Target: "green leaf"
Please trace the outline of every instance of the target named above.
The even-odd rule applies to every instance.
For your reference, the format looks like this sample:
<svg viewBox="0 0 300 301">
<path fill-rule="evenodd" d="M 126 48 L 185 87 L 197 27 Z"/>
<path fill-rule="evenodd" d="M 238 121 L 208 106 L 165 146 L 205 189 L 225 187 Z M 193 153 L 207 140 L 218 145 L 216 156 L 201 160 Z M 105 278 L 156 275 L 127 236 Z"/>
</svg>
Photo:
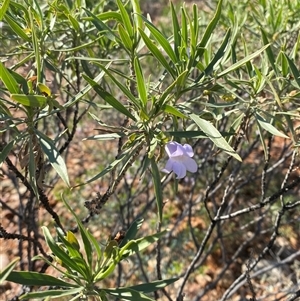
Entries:
<svg viewBox="0 0 300 301">
<path fill-rule="evenodd" d="M 144 17 L 143 17 L 145 24 L 152 34 L 158 43 L 164 50 L 173 63 L 176 64 L 178 63 L 178 59 L 175 54 L 169 42 L 159 30 L 150 22 Z M 145 40 L 146 45 L 148 46 L 146 42 Z M 149 50 L 152 52 L 150 49 Z"/>
<path fill-rule="evenodd" d="M 118 139 L 125 136 L 125 134 L 123 133 L 109 133 L 107 134 L 102 134 L 96 135 L 82 139 L 83 141 L 86 140 L 111 140 Z"/>
<path fill-rule="evenodd" d="M 37 82 L 42 82 L 42 59 L 40 46 L 40 42 L 39 40 L 36 32 L 37 28 L 34 18 L 34 11 L 32 7 L 29 7 L 29 13 L 31 29 L 32 35 L 31 34 L 33 47 L 35 58 L 35 63 L 37 79 Z"/>
<path fill-rule="evenodd" d="M 19 257 L 17 258 L 16 258 L 11 262 L 4 268 L 0 271 L 0 285 L 2 285 L 2 284 L 7 278 L 12 271 L 15 266 L 20 259 Z"/>
<path fill-rule="evenodd" d="M 131 0 L 131 3 L 133 10 L 135 24 L 135 28 L 142 28 L 143 26 L 143 24 L 141 16 L 142 14 L 139 3 L 139 0 Z"/>
<path fill-rule="evenodd" d="M 62 194 L 62 199 L 65 205 L 72 214 L 76 220 L 77 224 L 79 228 L 83 243 L 86 255 L 88 260 L 89 266 L 89 271 L 86 271 L 90 273 L 91 273 L 92 267 L 92 260 L 93 252 L 92 247 L 90 241 L 90 236 L 88 233 L 88 232 L 83 225 L 81 221 L 64 198 Z"/>
<path fill-rule="evenodd" d="M 20 24 L 16 23 L 14 19 L 12 18 L 7 14 L 5 14 L 4 18 L 5 20 L 11 28 L 16 34 L 19 37 L 28 42 L 31 42 L 31 40 L 30 38 L 19 25 Z"/>
<path fill-rule="evenodd" d="M 118 24 L 118 29 L 119 35 L 126 49 L 130 51 L 132 50 L 133 44 L 132 40 L 128 34 L 128 33 L 121 24 Z"/>
<path fill-rule="evenodd" d="M 282 133 L 278 130 L 271 124 L 266 121 L 262 116 L 257 113 L 254 114 L 256 121 L 257 121 L 261 127 L 270 133 L 276 136 L 289 139 L 290 138 L 286 135 Z"/>
<path fill-rule="evenodd" d="M 194 114 L 189 115 L 191 118 L 200 128 L 215 145 L 228 154 L 240 161 L 242 161 L 241 157 L 235 152 L 233 148 L 229 145 L 225 139 L 217 129 L 209 122 L 204 119 L 201 118 Z"/>
<path fill-rule="evenodd" d="M 110 105 L 121 113 L 125 115 L 135 121 L 136 121 L 135 117 L 112 95 L 106 91 L 102 89 L 103 88 L 92 79 L 87 76 L 88 75 L 83 75 L 83 76 L 87 82 L 91 85 L 97 94 L 106 101 Z"/>
<path fill-rule="evenodd" d="M 79 22 L 72 16 L 73 15 L 67 14 L 67 16 L 74 29 L 77 34 L 81 33 L 80 32 L 80 26 Z"/>
<path fill-rule="evenodd" d="M 140 99 L 141 99 L 144 105 L 144 107 L 147 103 L 147 92 L 144 78 L 139 61 L 137 57 L 135 57 L 134 60 L 134 66 L 137 83 L 137 87 Z"/>
<path fill-rule="evenodd" d="M 155 300 L 139 292 L 132 289 L 127 288 L 121 289 L 123 288 L 117 288 L 115 289 L 101 289 L 104 291 L 108 294 L 115 297 L 116 298 L 124 300 L 139 301 L 153 301 Z"/>
<path fill-rule="evenodd" d="M 217 52 L 204 71 L 195 81 L 196 82 L 200 81 L 203 76 L 206 75 L 204 76 L 210 75 L 213 71 L 215 66 L 218 62 L 223 56 L 228 45 L 229 40 L 231 33 L 231 29 L 229 28 L 224 38 L 222 43 Z"/>
<path fill-rule="evenodd" d="M 200 59 L 202 56 L 205 50 L 206 45 L 208 41 L 211 37 L 213 31 L 216 27 L 217 24 L 219 20 L 220 19 L 223 0 L 219 0 L 219 2 L 214 16 L 208 25 L 200 42 L 197 46 L 197 57 Z"/>
<path fill-rule="evenodd" d="M 46 226 L 42 226 L 42 230 L 47 244 L 55 256 L 59 258 L 62 262 L 63 266 L 71 273 L 69 274 L 74 274 L 74 271 L 77 271 L 80 275 L 85 276 L 85 272 L 80 265 L 79 267 L 76 262 L 63 250 L 62 250 L 54 240 Z"/>
<path fill-rule="evenodd" d="M 9 6 L 10 0 L 4 0 L 4 1 L 1 7 L 0 8 L 0 21 L 2 20 Z"/>
<path fill-rule="evenodd" d="M 251 54 L 247 56 L 243 59 L 237 62 L 221 72 L 222 73 L 217 74 L 217 78 L 221 78 L 222 77 L 228 73 L 233 71 L 244 65 L 244 64 L 248 62 L 257 56 L 270 46 L 270 44 L 263 46 L 262 48 Z"/>
<path fill-rule="evenodd" d="M 97 263 L 100 262 L 102 255 L 102 251 L 97 240 L 95 238 L 89 231 L 90 230 L 86 229 L 87 237 L 88 235 L 89 240 L 93 246 L 96 251 L 97 255 L 97 259 L 96 261 Z M 91 258 L 93 255 L 94 254 L 91 254 Z"/>
<path fill-rule="evenodd" d="M 297 86 L 300 90 L 300 73 L 298 69 L 292 60 L 284 53 L 284 55 L 286 58 L 288 62 L 290 69 L 295 80 L 297 84 Z"/>
<path fill-rule="evenodd" d="M 202 139 L 207 137 L 203 131 L 171 131 L 169 132 L 164 132 L 164 134 L 171 137 L 186 138 L 197 138 Z"/>
<path fill-rule="evenodd" d="M 54 298 L 77 295 L 81 293 L 84 289 L 83 287 L 78 287 L 80 288 L 75 288 L 64 290 L 49 290 L 38 292 L 34 292 L 28 293 L 24 295 L 19 298 L 21 300 L 26 300 L 41 299 L 48 300 L 50 296 L 51 297 L 55 297 Z"/>
<path fill-rule="evenodd" d="M 135 240 L 131 240 L 127 243 L 121 248 L 120 253 L 122 260 L 136 253 L 140 252 L 145 249 L 152 244 L 157 241 L 168 232 L 165 230 L 158 233 L 140 238 Z"/>
<path fill-rule="evenodd" d="M 133 27 L 131 23 L 130 18 L 125 8 L 120 0 L 117 0 L 117 4 L 119 8 L 120 12 L 123 22 L 124 26 L 126 29 L 130 37 L 133 38 L 134 34 Z"/>
<path fill-rule="evenodd" d="M 125 289 L 130 289 L 141 292 L 146 293 L 150 293 L 156 291 L 165 287 L 179 280 L 179 278 L 172 278 L 170 279 L 160 280 L 149 283 L 146 283 L 132 286 L 124 288 Z M 119 288 L 117 289 L 121 289 L 123 288 Z"/>
<path fill-rule="evenodd" d="M 5 161 L 6 158 L 10 152 L 13 148 L 15 144 L 18 141 L 15 139 L 11 141 L 5 145 L 5 148 L 4 146 L 2 150 L 1 148 L 0 157 L 0 166 L 1 164 L 1 163 Z"/>
<path fill-rule="evenodd" d="M 51 139 L 36 129 L 35 131 L 38 139 L 44 153 L 47 157 L 50 163 L 61 178 L 70 188 L 70 184 L 67 169 L 65 162 Z"/>
<path fill-rule="evenodd" d="M 9 281 L 20 284 L 31 286 L 52 286 L 67 287 L 71 288 L 73 287 L 77 287 L 77 285 L 63 281 L 55 277 L 48 275 L 36 272 L 20 271 L 12 271 L 6 279 L 8 281 Z"/>
<path fill-rule="evenodd" d="M 158 167 L 155 161 L 155 157 L 153 157 L 150 159 L 151 163 L 151 169 L 152 179 L 154 184 L 154 188 L 156 200 L 157 207 L 158 213 L 159 221 L 162 222 L 163 210 L 163 199 L 161 182 L 160 175 L 158 168 Z"/>
<path fill-rule="evenodd" d="M 6 67 L 5 67 L 1 61 L 0 62 L 0 78 L 6 87 L 8 91 L 12 94 L 17 94 L 21 93 L 21 91 L 16 80 L 15 79 L 10 73 Z"/>
<path fill-rule="evenodd" d="M 32 108 L 44 108 L 47 103 L 47 97 L 40 95 L 34 95 L 16 94 L 11 94 L 11 98 L 15 101 L 25 106 Z"/>
<path fill-rule="evenodd" d="M 127 243 L 131 240 L 135 238 L 138 231 L 141 227 L 143 223 L 144 219 L 140 218 L 141 219 L 136 219 L 130 226 L 126 233 L 124 238 L 123 238 L 121 243 L 119 245 L 120 249 L 121 248 Z"/>
<path fill-rule="evenodd" d="M 64 107 L 68 108 L 68 107 L 72 106 L 77 102 L 80 100 L 93 88 L 92 85 L 88 84 L 90 85 L 85 86 L 82 90 L 69 101 L 65 104 L 64 103 Z M 99 81 L 104 77 L 105 73 L 103 70 L 100 74 L 95 77 L 93 81 L 97 83 Z M 104 67 L 102 68 L 107 68 L 110 66 L 111 62 Z"/>
<path fill-rule="evenodd" d="M 167 113 L 171 114 L 177 117 L 181 118 L 183 119 L 188 117 L 179 111 L 179 110 L 172 106 L 165 104 L 163 107 L 163 111 Z"/>
<path fill-rule="evenodd" d="M 100 289 L 106 292 L 108 294 L 116 298 L 124 300 L 139 301 L 153 301 L 155 300 L 139 292 L 128 288 L 123 288 L 125 289 Z"/>
<path fill-rule="evenodd" d="M 121 90 L 136 107 L 137 108 L 141 109 L 142 107 L 142 103 L 140 103 L 130 91 L 114 76 L 113 75 L 108 69 L 108 67 L 104 67 L 104 66 L 98 63 L 95 64 L 100 67 L 110 78 Z"/>
<path fill-rule="evenodd" d="M 176 77 L 175 74 L 174 70 L 172 69 L 167 61 L 163 55 L 159 50 L 157 47 L 144 32 L 143 30 L 139 28 L 140 36 L 141 34 L 142 38 L 149 50 L 156 58 L 169 73 L 174 79 Z"/>
<path fill-rule="evenodd" d="M 87 9 L 83 8 L 86 12 L 92 19 L 91 20 L 92 22 L 98 30 L 102 33 L 110 40 L 116 42 L 114 41 L 119 41 L 119 39 L 115 33 L 102 21 L 101 20 L 101 15 L 99 18 L 89 11 Z"/>
<path fill-rule="evenodd" d="M 181 46 L 181 35 L 180 28 L 178 20 L 176 11 L 175 10 L 174 6 L 172 2 L 170 2 L 171 7 L 172 19 L 173 28 L 174 42 L 174 50 L 176 57 L 179 57 L 179 53 L 178 48 L 179 47 Z"/>
<path fill-rule="evenodd" d="M 269 61 L 271 65 L 273 70 L 274 70 L 276 74 L 277 73 L 277 69 L 275 65 L 275 60 L 274 55 L 272 51 L 271 47 L 268 47 L 266 50 L 267 56 Z M 268 45 L 270 44 L 268 40 L 267 36 L 263 28 L 260 27 L 262 38 L 264 45 Z"/>
</svg>

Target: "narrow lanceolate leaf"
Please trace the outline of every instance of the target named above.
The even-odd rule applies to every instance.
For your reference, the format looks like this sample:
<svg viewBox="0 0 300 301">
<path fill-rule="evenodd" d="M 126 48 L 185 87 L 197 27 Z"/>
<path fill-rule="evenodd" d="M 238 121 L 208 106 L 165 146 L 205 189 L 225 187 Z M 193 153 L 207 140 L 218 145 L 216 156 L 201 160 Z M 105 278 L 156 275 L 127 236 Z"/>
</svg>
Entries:
<svg viewBox="0 0 300 301">
<path fill-rule="evenodd" d="M 268 47 L 266 50 L 267 56 L 270 63 L 275 73 L 277 73 L 277 69 L 275 65 L 275 58 L 272 50 L 271 47 Z M 268 40 L 267 36 L 263 28 L 260 28 L 261 32 L 262 38 L 264 45 L 266 45 L 270 44 Z"/>
<path fill-rule="evenodd" d="M 113 290 L 105 289 L 100 289 L 106 292 L 108 294 L 114 297 L 119 298 L 123 300 L 138 301 L 153 301 L 155 300 L 145 295 L 144 294 L 134 290 L 125 288 L 127 289 L 122 290 L 118 289 Z"/>
<path fill-rule="evenodd" d="M 168 230 L 166 230 L 147 236 L 134 240 L 129 241 L 125 246 L 121 248 L 120 252 L 121 258 L 125 258 L 143 250 L 147 248 L 152 244 L 157 241 L 166 234 Z"/>
<path fill-rule="evenodd" d="M 48 275 L 36 272 L 20 271 L 12 271 L 6 279 L 8 281 L 25 285 L 32 286 L 48 286 L 69 287 L 76 287 L 77 285 L 63 281 L 55 277 Z"/>
<path fill-rule="evenodd" d="M 74 274 L 74 271 L 78 272 L 81 275 L 85 277 L 85 271 L 79 266 L 77 264 L 64 250 L 63 251 L 54 240 L 50 233 L 50 232 L 47 227 L 43 226 L 42 225 L 42 230 L 46 241 L 48 246 L 55 256 L 61 260 L 63 266 L 67 269 L 70 274 Z M 71 285 L 74 287 L 76 285 Z"/>
<path fill-rule="evenodd" d="M 64 107 L 69 107 L 73 105 L 77 102 L 79 101 L 93 88 L 92 85 L 89 84 L 86 86 L 76 95 L 68 102 L 65 105 L 64 103 Z M 94 78 L 94 82 L 98 82 L 102 79 L 105 74 L 105 73 L 103 70 L 99 75 Z M 102 68 L 109 68 L 109 67 L 111 64 L 111 62 L 104 67 Z"/>
<path fill-rule="evenodd" d="M 288 62 L 290 69 L 295 80 L 297 84 L 298 88 L 300 88 L 300 73 L 298 69 L 294 63 L 293 60 L 291 60 L 284 52 L 284 55 L 286 58 Z"/>
<path fill-rule="evenodd" d="M 173 32 L 174 38 L 174 51 L 176 56 L 179 57 L 179 53 L 178 48 L 179 47 L 181 46 L 181 33 L 179 24 L 176 11 L 175 10 L 174 6 L 172 2 L 170 2 L 172 15 Z"/>
<path fill-rule="evenodd" d="M 160 280 L 149 283 L 131 286 L 123 289 L 132 289 L 141 292 L 146 293 L 150 293 L 158 290 L 159 289 L 163 288 L 179 280 L 179 278 L 172 278 L 170 279 Z M 121 289 L 120 287 L 119 289 Z"/>
<path fill-rule="evenodd" d="M 231 29 L 228 29 L 228 30 L 226 34 L 220 47 L 214 57 L 205 69 L 203 73 L 201 73 L 197 79 L 196 78 L 195 82 L 201 81 L 200 80 L 204 75 L 206 76 L 212 73 L 214 69 L 215 66 L 223 56 L 228 45 L 229 40 L 231 33 Z"/>
<path fill-rule="evenodd" d="M 4 282 L 12 271 L 15 266 L 20 259 L 19 257 L 17 258 L 16 258 L 4 268 L 0 271 L 0 285 Z"/>
<path fill-rule="evenodd" d="M 210 23 L 208 25 L 202 38 L 200 42 L 197 46 L 197 55 L 200 59 L 201 58 L 204 52 L 205 48 L 206 45 L 211 36 L 213 31 L 216 27 L 221 15 L 221 11 L 223 0 L 220 0 L 219 2 L 214 16 Z"/>
<path fill-rule="evenodd" d="M 151 167 L 152 177 L 154 185 L 155 194 L 157 206 L 159 220 L 160 222 L 162 221 L 163 201 L 162 189 L 161 185 L 161 181 L 159 171 L 154 157 L 152 157 L 151 160 Z"/>
<path fill-rule="evenodd" d="M 8 143 L 1 149 L 0 156 L 0 166 L 1 164 L 1 163 L 5 161 L 6 158 L 14 146 L 17 141 L 16 140 L 15 138 L 14 140 L 13 140 Z"/>
<path fill-rule="evenodd" d="M 128 242 L 131 240 L 133 240 L 135 238 L 138 231 L 141 227 L 143 223 L 144 219 L 143 219 L 139 218 L 141 219 L 136 219 L 130 226 L 125 235 L 125 236 L 119 246 L 121 248 Z"/>
<path fill-rule="evenodd" d="M 137 57 L 135 57 L 134 62 L 134 67 L 137 83 L 137 87 L 140 98 L 145 106 L 147 103 L 147 93 L 146 86 L 144 78 L 139 61 Z"/>
<path fill-rule="evenodd" d="M 125 87 L 112 73 L 108 68 L 106 65 L 106 67 L 101 64 L 95 63 L 98 66 L 107 74 L 110 78 L 121 90 L 125 95 L 137 108 L 141 109 L 142 107 L 142 103 L 138 101 L 135 97 L 130 91 L 130 90 Z"/>
<path fill-rule="evenodd" d="M 128 51 L 131 51 L 133 46 L 133 44 L 132 40 L 128 34 L 128 33 L 121 24 L 118 24 L 118 29 L 119 35 L 125 47 Z"/>
<path fill-rule="evenodd" d="M 183 119 L 188 117 L 179 111 L 179 110 L 172 106 L 165 104 L 163 107 L 163 111 L 167 113 L 171 114 L 177 117 L 181 118 Z"/>
<path fill-rule="evenodd" d="M 125 115 L 135 121 L 136 121 L 135 117 L 112 95 L 106 91 L 102 89 L 102 87 L 93 80 L 87 76 L 85 75 L 83 75 L 83 76 L 87 82 L 91 85 L 97 94 L 105 101 L 110 105 L 121 113 Z"/>
<path fill-rule="evenodd" d="M 149 50 L 156 58 L 162 65 L 172 76 L 174 79 L 176 76 L 174 70 L 172 69 L 167 61 L 163 55 L 157 47 L 151 40 L 144 32 L 143 30 L 139 28 L 140 35 L 141 35 L 143 40 L 145 43 L 145 44 Z"/>
<path fill-rule="evenodd" d="M 0 62 L 0 78 L 2 82 L 3 82 L 7 89 L 11 94 L 17 94 L 21 93 L 21 91 L 16 80 L 15 79 L 5 67 L 1 61 Z"/>
<path fill-rule="evenodd" d="M 266 121 L 262 116 L 257 113 L 255 113 L 255 117 L 257 122 L 258 122 L 261 127 L 270 133 L 276 136 L 289 139 L 289 137 L 278 130 L 271 124 Z"/>
<path fill-rule="evenodd" d="M 178 63 L 178 59 L 175 54 L 169 42 L 161 32 L 150 22 L 144 17 L 143 17 L 145 24 L 152 34 L 157 42 L 164 50 L 168 56 L 172 61 L 174 64 Z"/>
<path fill-rule="evenodd" d="M 65 205 L 72 214 L 76 220 L 77 224 L 79 228 L 83 243 L 86 255 L 88 260 L 90 271 L 92 270 L 92 246 L 90 242 L 89 235 L 86 230 L 81 221 L 70 206 L 66 200 L 62 197 L 62 199 Z"/>
<path fill-rule="evenodd" d="M 15 101 L 25 106 L 27 106 L 33 108 L 39 108 L 37 107 L 43 108 L 47 103 L 47 97 L 40 95 L 34 95 L 16 94 L 11 94 L 11 98 Z"/>
<path fill-rule="evenodd" d="M 64 290 L 49 290 L 37 292 L 28 293 L 20 297 L 20 300 L 36 300 L 40 299 L 49 300 L 49 297 L 57 298 L 61 297 L 60 298 L 68 296 L 75 296 L 82 292 L 85 289 L 82 287 L 78 287 L 80 288 L 75 288 Z"/>
<path fill-rule="evenodd" d="M 262 48 L 251 54 L 247 56 L 243 59 L 242 59 L 229 67 L 223 71 L 221 73 L 217 74 L 217 78 L 220 78 L 225 75 L 239 68 L 257 56 L 270 46 L 270 44 L 263 46 Z"/>
<path fill-rule="evenodd" d="M 23 29 L 22 29 L 18 23 L 17 24 L 13 18 L 12 18 L 7 14 L 5 14 L 4 18 L 7 23 L 16 34 L 17 36 L 26 41 L 29 42 L 31 41 L 30 37 L 28 36 L 27 35 Z"/>
<path fill-rule="evenodd" d="M 4 0 L 4 1 L 1 7 L 0 8 L 0 21 L 2 20 L 9 6 L 9 4 L 10 0 Z"/>
<path fill-rule="evenodd" d="M 67 169 L 65 162 L 51 139 L 42 133 L 40 131 L 36 130 L 36 134 L 42 149 L 44 153 L 47 157 L 50 163 L 61 178 L 69 187 L 70 185 Z"/>
<path fill-rule="evenodd" d="M 137 28 L 141 28 L 143 27 L 142 16 L 141 18 L 142 13 L 140 7 L 139 0 L 131 0 L 131 4 L 133 9 L 135 26 Z"/>
<path fill-rule="evenodd" d="M 215 145 L 222 150 L 235 158 L 240 161 L 242 161 L 241 157 L 240 157 L 228 143 L 218 130 L 209 122 L 206 120 L 201 118 L 194 114 L 189 115 L 199 127 Z"/>
<path fill-rule="evenodd" d="M 119 39 L 115 33 L 110 29 L 110 27 L 105 24 L 102 20 L 92 13 L 86 9 L 85 10 L 87 14 L 87 15 L 91 17 L 91 20 L 92 22 L 98 30 L 102 33 L 109 39 L 112 41 L 119 41 Z"/>
<path fill-rule="evenodd" d="M 133 38 L 134 33 L 133 31 L 133 27 L 131 23 L 130 18 L 125 8 L 120 0 L 117 0 L 117 4 L 119 8 L 122 19 L 124 26 L 128 33 L 131 38 Z"/>
</svg>

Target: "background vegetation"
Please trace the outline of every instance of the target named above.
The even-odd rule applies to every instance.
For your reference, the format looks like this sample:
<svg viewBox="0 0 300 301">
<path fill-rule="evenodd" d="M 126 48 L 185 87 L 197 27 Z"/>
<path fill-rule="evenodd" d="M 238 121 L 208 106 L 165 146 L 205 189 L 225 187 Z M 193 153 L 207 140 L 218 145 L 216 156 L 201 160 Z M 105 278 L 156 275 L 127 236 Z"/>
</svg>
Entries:
<svg viewBox="0 0 300 301">
<path fill-rule="evenodd" d="M 299 52 L 300 2 L 283 0 L 171 2 L 161 1 L 110 1 L 68 0 L 40 1 L 36 0 L 14 1 L 2 1 L 0 10 L 1 30 L 0 61 L 1 198 L 0 255 L 2 271 L 0 277 L 3 300 L 42 299 L 51 296 L 63 300 L 254 300 L 295 300 L 299 297 L 300 269 L 299 130 L 300 75 L 299 68 Z M 192 145 L 198 170 L 182 179 L 162 172 L 168 158 L 163 147 L 172 140 Z"/>
</svg>

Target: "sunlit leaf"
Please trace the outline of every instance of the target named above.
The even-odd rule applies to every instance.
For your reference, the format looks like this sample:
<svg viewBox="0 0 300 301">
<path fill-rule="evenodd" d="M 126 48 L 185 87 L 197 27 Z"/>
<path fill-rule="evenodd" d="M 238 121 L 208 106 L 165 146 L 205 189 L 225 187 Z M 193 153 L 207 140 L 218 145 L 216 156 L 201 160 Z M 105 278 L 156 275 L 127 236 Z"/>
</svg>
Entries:
<svg viewBox="0 0 300 301">
<path fill-rule="evenodd" d="M 276 136 L 289 139 L 289 137 L 278 130 L 271 124 L 266 121 L 262 116 L 257 113 L 255 113 L 255 117 L 257 121 L 263 129 L 264 129 L 270 133 Z"/>
<path fill-rule="evenodd" d="M 40 95 L 34 95 L 16 94 L 11 94 L 11 98 L 15 101 L 25 106 L 33 108 L 39 107 L 42 108 L 47 104 L 47 97 Z"/>
<path fill-rule="evenodd" d="M 137 301 L 153 301 L 155 300 L 145 295 L 144 294 L 134 290 L 125 288 L 127 289 L 122 290 L 120 289 L 111 290 L 105 289 L 101 289 L 104 291 L 108 294 L 116 298 L 124 300 Z"/>
<path fill-rule="evenodd" d="M 72 296 L 80 294 L 84 289 L 83 287 L 78 287 L 80 288 L 76 288 L 61 290 L 48 290 L 44 291 L 27 293 L 19 298 L 21 300 L 35 300 L 42 299 L 47 300 L 52 297 L 55 298 L 60 298 L 68 296 Z"/>
<path fill-rule="evenodd" d="M 12 271 L 6 279 L 8 281 L 25 285 L 32 286 L 55 286 L 71 288 L 78 286 L 75 284 L 69 283 L 52 276 L 45 274 L 36 272 L 22 271 Z"/>
<path fill-rule="evenodd" d="M 203 119 L 198 116 L 194 114 L 189 115 L 194 121 L 207 136 L 216 146 L 228 154 L 240 161 L 242 161 L 241 157 L 240 157 L 228 143 L 218 130 L 208 121 L 204 119 Z"/>
<path fill-rule="evenodd" d="M 4 1 L 1 6 L 0 9 L 0 21 L 2 20 L 9 6 L 10 0 L 4 0 Z"/>
<path fill-rule="evenodd" d="M 11 94 L 17 94 L 21 93 L 21 91 L 16 80 L 15 79 L 5 67 L 1 61 L 0 62 L 0 78 L 2 82 L 3 82 L 7 89 Z"/>
<path fill-rule="evenodd" d="M 126 109 L 124 105 L 123 105 L 111 94 L 103 89 L 102 88 L 102 87 L 93 80 L 87 76 L 85 75 L 83 75 L 84 77 L 87 81 L 93 88 L 98 95 L 106 101 L 110 105 L 121 113 L 125 115 L 133 120 L 136 120 L 134 116 Z"/>
<path fill-rule="evenodd" d="M 36 134 L 39 141 L 42 149 L 44 153 L 47 157 L 50 163 L 61 178 L 69 187 L 71 185 L 70 184 L 66 165 L 58 150 L 51 139 L 42 133 L 40 131 L 36 130 Z"/>
<path fill-rule="evenodd" d="M 172 278 L 170 279 L 160 280 L 148 283 L 141 284 L 132 286 L 124 288 L 125 291 L 128 288 L 128 289 L 132 289 L 141 292 L 146 293 L 150 293 L 163 288 L 179 280 L 179 278 Z M 117 289 L 121 289 L 123 288 L 119 288 Z"/>
<path fill-rule="evenodd" d="M 247 56 L 243 59 L 242 59 L 229 67 L 223 71 L 217 74 L 217 77 L 220 78 L 229 73 L 239 68 L 257 56 L 269 47 L 270 46 L 269 44 L 262 47 L 262 48 L 251 54 Z"/>
<path fill-rule="evenodd" d="M 5 281 L 14 268 L 16 264 L 17 264 L 20 259 L 19 257 L 13 260 L 5 267 L 1 270 L 0 271 L 0 285 Z"/>
</svg>

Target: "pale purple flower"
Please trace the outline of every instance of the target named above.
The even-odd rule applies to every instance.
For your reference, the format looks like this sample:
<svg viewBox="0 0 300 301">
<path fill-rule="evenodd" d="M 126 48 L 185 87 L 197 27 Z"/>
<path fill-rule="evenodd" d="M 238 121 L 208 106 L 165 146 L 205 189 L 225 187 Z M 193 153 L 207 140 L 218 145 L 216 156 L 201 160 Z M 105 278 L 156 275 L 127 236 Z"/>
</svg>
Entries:
<svg viewBox="0 0 300 301">
<path fill-rule="evenodd" d="M 165 145 L 165 149 L 169 157 L 169 159 L 166 164 L 165 168 L 161 171 L 168 173 L 173 171 L 177 176 L 177 180 L 185 177 L 186 175 L 186 171 L 192 172 L 194 173 L 196 172 L 198 168 L 197 164 L 194 159 L 191 158 L 195 155 L 194 154 L 192 147 L 188 144 L 186 144 L 182 145 L 174 141 L 170 142 Z"/>
</svg>

